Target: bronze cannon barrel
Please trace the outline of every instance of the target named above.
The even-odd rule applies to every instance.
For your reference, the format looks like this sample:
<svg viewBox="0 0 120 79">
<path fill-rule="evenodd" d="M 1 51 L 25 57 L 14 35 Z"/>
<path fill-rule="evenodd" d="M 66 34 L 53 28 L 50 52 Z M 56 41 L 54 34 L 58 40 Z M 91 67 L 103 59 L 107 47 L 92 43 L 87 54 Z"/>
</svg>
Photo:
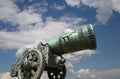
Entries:
<svg viewBox="0 0 120 79">
<path fill-rule="evenodd" d="M 46 44 L 48 44 L 50 48 L 52 53 L 59 54 L 57 55 L 65 54 L 73 52 L 76 52 L 82 50 L 89 49 L 93 50 L 91 49 L 96 49 L 96 40 L 93 28 L 94 27 L 90 24 L 87 25 L 69 34 L 62 36 L 61 36 L 57 38 L 47 42 Z"/>
</svg>

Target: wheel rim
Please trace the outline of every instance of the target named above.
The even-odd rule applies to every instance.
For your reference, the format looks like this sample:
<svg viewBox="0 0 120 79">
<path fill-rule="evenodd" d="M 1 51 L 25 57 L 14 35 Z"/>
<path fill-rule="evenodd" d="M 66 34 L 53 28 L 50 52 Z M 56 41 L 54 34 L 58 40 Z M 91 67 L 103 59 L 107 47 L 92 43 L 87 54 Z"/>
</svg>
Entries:
<svg viewBox="0 0 120 79">
<path fill-rule="evenodd" d="M 60 71 L 60 69 L 53 69 L 50 71 L 48 71 L 48 75 L 49 79 L 65 79 L 66 73 L 66 67 L 64 65 L 63 67 Z"/>
<path fill-rule="evenodd" d="M 18 78 L 21 79 L 39 79 L 40 78 L 42 73 L 44 69 L 44 64 L 45 66 L 42 53 L 38 50 L 36 49 L 34 49 L 30 51 L 30 52 L 23 56 L 21 65 L 19 66 L 18 73 Z"/>
</svg>

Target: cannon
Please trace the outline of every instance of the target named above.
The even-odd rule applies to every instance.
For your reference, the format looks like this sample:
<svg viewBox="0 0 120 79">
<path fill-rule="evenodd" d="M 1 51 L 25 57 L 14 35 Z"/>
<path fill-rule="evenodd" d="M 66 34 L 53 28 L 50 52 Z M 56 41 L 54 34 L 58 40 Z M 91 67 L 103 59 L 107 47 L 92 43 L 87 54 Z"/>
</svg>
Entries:
<svg viewBox="0 0 120 79">
<path fill-rule="evenodd" d="M 10 74 L 11 74 L 12 77 L 18 77 L 18 79 L 40 79 L 41 75 L 42 75 L 43 71 L 47 71 L 47 72 L 49 79 L 65 79 L 66 75 L 66 70 L 65 61 L 66 61 L 64 57 L 61 55 L 66 54 L 67 54 L 79 51 L 88 49 L 92 50 L 96 49 L 96 40 L 93 28 L 94 27 L 90 24 L 87 25 L 69 34 L 62 36 L 61 36 L 57 38 L 47 42 L 48 43 L 43 43 L 41 42 L 37 45 L 31 48 L 26 48 L 24 52 L 23 51 L 23 56 L 19 59 L 18 60 L 16 64 L 12 65 Z"/>
</svg>

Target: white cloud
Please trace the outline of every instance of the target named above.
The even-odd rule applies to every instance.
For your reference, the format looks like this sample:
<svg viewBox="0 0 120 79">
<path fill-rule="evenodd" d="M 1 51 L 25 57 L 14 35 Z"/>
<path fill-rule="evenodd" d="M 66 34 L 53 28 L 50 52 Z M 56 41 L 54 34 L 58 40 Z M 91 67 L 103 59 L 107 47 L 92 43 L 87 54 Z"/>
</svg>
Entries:
<svg viewBox="0 0 120 79">
<path fill-rule="evenodd" d="M 1 42 L 0 48 L 12 48 L 10 49 L 18 48 L 22 46 L 36 42 L 43 41 L 47 41 L 57 36 L 61 35 L 64 31 L 64 30 L 68 25 L 66 23 L 60 22 L 53 22 L 47 21 L 49 22 L 46 22 L 44 27 L 34 28 L 32 29 L 34 30 L 25 31 L 27 30 L 23 31 L 18 32 L 20 31 L 12 32 L 0 32 L 0 36 L 1 40 L 0 38 L 0 44 Z"/>
<path fill-rule="evenodd" d="M 110 69 L 101 71 L 97 71 L 96 75 L 100 77 L 102 79 L 120 79 L 120 68 L 115 68 L 117 69 Z"/>
<path fill-rule="evenodd" d="M 120 0 L 111 0 L 111 1 L 113 5 L 113 10 L 115 10 L 115 11 L 120 13 L 120 7 L 119 9 L 120 5 Z"/>
<path fill-rule="evenodd" d="M 86 5 L 90 7 L 96 8 L 97 9 L 96 12 L 97 13 L 96 16 L 97 20 L 103 24 L 107 24 L 106 23 L 109 19 L 112 13 L 112 9 L 113 9 L 112 5 L 113 5 L 110 0 L 82 0 L 82 4 Z"/>
<path fill-rule="evenodd" d="M 51 7 L 57 10 L 64 10 L 66 7 L 64 4 L 62 5 L 55 4 Z"/>
<path fill-rule="evenodd" d="M 71 71 L 71 69 L 74 70 L 74 64 L 79 63 L 80 63 L 81 58 L 87 58 L 91 56 L 96 53 L 95 51 L 91 50 L 85 50 L 83 51 L 75 52 L 67 54 L 64 55 L 64 57 L 66 60 L 66 65 L 69 71 Z"/>
<path fill-rule="evenodd" d="M 106 24 L 109 19 L 111 16 L 113 12 L 113 10 L 119 13 L 120 13 L 120 7 L 119 9 L 120 5 L 120 0 L 66 0 L 66 3 L 71 6 L 73 7 L 76 6 L 81 6 L 81 4 L 91 7 L 96 9 L 96 16 L 97 20 L 103 24 Z"/>
<path fill-rule="evenodd" d="M 66 22 L 67 23 L 72 27 L 76 28 L 80 26 L 82 22 L 85 22 L 87 20 L 85 19 L 80 17 L 76 17 L 66 16 L 62 16 L 61 18 L 60 16 L 60 20 L 63 22 Z"/>
<path fill-rule="evenodd" d="M 74 30 L 69 28 L 64 30 L 65 34 L 68 34 L 74 32 Z"/>
<path fill-rule="evenodd" d="M 96 53 L 95 51 L 91 50 L 83 50 L 85 51 L 81 51 L 68 54 L 65 54 L 64 57 L 66 59 L 66 63 L 67 71 L 69 75 L 68 77 L 67 75 L 67 79 L 96 79 L 96 76 L 93 71 L 92 71 L 88 69 L 81 69 L 77 71 L 74 70 L 75 66 L 75 64 L 80 63 L 81 59 L 87 58 L 91 56 Z"/>
<path fill-rule="evenodd" d="M 77 71 L 77 78 L 80 79 L 96 79 L 96 75 L 93 73 L 95 72 L 93 72 L 88 69 L 79 69 L 81 70 Z"/>
<path fill-rule="evenodd" d="M 81 51 L 68 54 L 64 54 L 66 55 L 64 56 L 67 60 L 68 61 L 74 63 L 80 61 L 80 60 L 82 57 L 85 58 L 92 56 L 90 55 L 97 53 L 95 51 L 91 50 L 85 50 Z"/>
<path fill-rule="evenodd" d="M 81 0 L 65 0 L 68 5 L 73 6 L 71 7 L 78 6 L 79 8 Z"/>
<path fill-rule="evenodd" d="M 6 73 L 0 73 L 0 79 L 18 79 L 16 78 L 11 77 L 9 72 L 4 72 Z"/>
<path fill-rule="evenodd" d="M 66 79 L 100 79 L 96 76 L 95 71 L 88 69 L 81 69 L 77 71 L 76 71 L 72 69 L 70 69 L 69 74 L 70 72 L 70 76 Z"/>
<path fill-rule="evenodd" d="M 10 22 L 14 23 L 15 19 L 14 21 L 15 16 L 13 15 L 17 15 L 15 14 L 19 12 L 19 8 L 16 6 L 12 0 L 0 0 L 0 20 L 4 22 L 8 22 L 12 23 Z"/>
<path fill-rule="evenodd" d="M 65 6 L 55 6 L 56 11 L 57 10 L 61 10 L 65 9 Z"/>
<path fill-rule="evenodd" d="M 26 10 L 30 10 L 31 11 L 32 9 L 32 12 L 40 13 L 41 14 L 46 12 L 47 10 L 48 12 L 47 6 L 48 8 L 48 3 L 44 0 L 42 1 L 41 1 L 38 3 L 33 4 L 27 7 L 26 6 Z"/>
<path fill-rule="evenodd" d="M 85 5 L 88 5 L 88 6 L 94 7 L 94 8 L 97 8 L 97 10 L 96 10 L 97 14 L 96 14 L 96 17 L 98 19 L 99 22 L 102 22 L 104 25 L 109 19 L 110 18 L 113 12 L 113 9 L 114 11 L 119 12 L 120 10 L 118 8 L 120 6 L 119 2 L 120 2 L 120 0 L 101 0 L 101 1 L 100 0 L 93 0 L 93 1 L 91 1 L 91 2 L 90 1 L 84 0 L 83 1 L 86 1 Z M 87 2 L 89 2 L 87 3 Z M 90 3 L 89 3 L 90 2 Z"/>
<path fill-rule="evenodd" d="M 26 11 L 25 11 L 18 13 L 16 17 L 17 19 L 17 23 L 21 26 L 26 26 L 30 24 L 42 22 L 42 20 L 40 16 L 40 15 L 37 14 L 32 12 L 30 13 Z"/>
<path fill-rule="evenodd" d="M 22 27 L 22 29 L 24 28 L 28 28 L 28 26 L 31 26 L 32 28 L 33 24 L 42 24 L 41 14 L 39 14 L 40 12 L 38 11 L 41 11 L 41 13 L 46 11 L 47 11 L 46 7 L 47 9 L 47 3 L 45 2 L 39 3 L 41 4 L 35 4 L 31 6 L 26 7 L 24 10 L 20 11 L 20 9 L 15 3 L 13 0 L 1 0 L 0 3 L 0 20 L 4 22 L 8 22 L 12 25 L 14 26 L 18 25 L 19 26 L 18 28 L 20 31 Z M 44 8 L 44 11 L 43 10 Z"/>
<path fill-rule="evenodd" d="M 75 69 L 71 69 L 69 70 L 70 76 L 66 78 L 68 79 L 120 79 L 120 68 L 116 68 L 118 69 L 114 69 L 102 70 L 101 71 L 99 70 L 100 71 L 96 70 L 85 69 L 81 69 L 77 71 L 73 70 Z"/>
</svg>

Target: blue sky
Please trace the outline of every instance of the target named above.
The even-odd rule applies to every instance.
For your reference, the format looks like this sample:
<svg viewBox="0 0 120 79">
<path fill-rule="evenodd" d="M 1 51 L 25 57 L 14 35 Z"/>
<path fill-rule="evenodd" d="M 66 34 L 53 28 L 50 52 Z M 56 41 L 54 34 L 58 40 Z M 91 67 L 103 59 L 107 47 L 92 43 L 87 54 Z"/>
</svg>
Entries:
<svg viewBox="0 0 120 79">
<path fill-rule="evenodd" d="M 0 0 L 0 78 L 3 79 L 12 79 L 9 75 L 9 69 L 12 64 L 15 63 L 17 58 L 21 55 L 21 51 L 26 47 L 30 47 L 34 44 L 36 44 L 40 41 L 46 42 L 59 36 L 68 33 L 73 30 L 80 28 L 82 26 L 90 23 L 94 25 L 94 27 L 97 43 L 97 48 L 95 51 L 89 50 L 78 52 L 73 54 L 65 55 L 65 57 L 68 61 L 66 63 L 68 70 L 67 75 L 68 75 L 66 79 L 120 79 L 120 62 L 119 64 L 120 56 L 119 50 L 120 48 L 120 37 L 119 33 L 120 25 L 120 0 Z M 46 74 L 47 73 L 44 73 L 41 79 L 47 79 Z"/>
</svg>

